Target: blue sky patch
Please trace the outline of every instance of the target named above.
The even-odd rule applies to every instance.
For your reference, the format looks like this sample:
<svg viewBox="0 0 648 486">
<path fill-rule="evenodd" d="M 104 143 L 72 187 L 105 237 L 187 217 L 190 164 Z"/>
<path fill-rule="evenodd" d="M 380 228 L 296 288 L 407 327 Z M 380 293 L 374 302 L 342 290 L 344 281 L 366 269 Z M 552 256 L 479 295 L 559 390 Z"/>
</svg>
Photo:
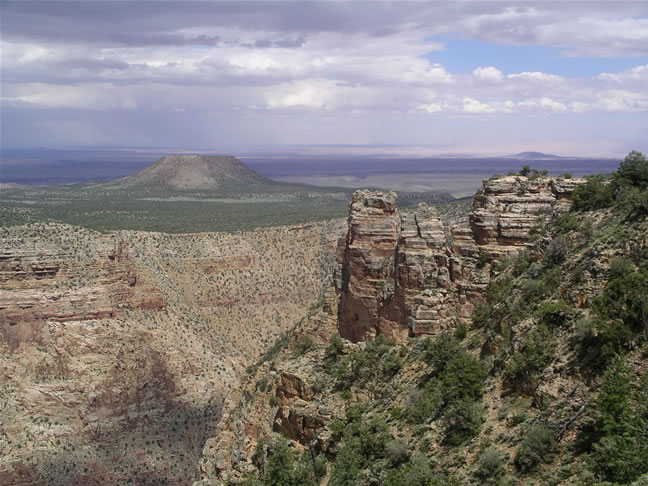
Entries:
<svg viewBox="0 0 648 486">
<path fill-rule="evenodd" d="M 436 36 L 425 38 L 431 42 L 441 42 L 445 44 L 445 50 L 439 51 L 432 51 L 422 56 L 431 62 L 443 65 L 447 71 L 457 73 L 470 73 L 478 67 L 494 66 L 505 74 L 538 71 L 574 78 L 594 76 L 604 72 L 614 73 L 624 71 L 640 65 L 648 64 L 648 56 L 603 58 L 585 57 L 560 57 L 566 49 L 547 46 L 523 45 L 507 45 L 491 43 L 467 39 L 450 39 Z"/>
</svg>

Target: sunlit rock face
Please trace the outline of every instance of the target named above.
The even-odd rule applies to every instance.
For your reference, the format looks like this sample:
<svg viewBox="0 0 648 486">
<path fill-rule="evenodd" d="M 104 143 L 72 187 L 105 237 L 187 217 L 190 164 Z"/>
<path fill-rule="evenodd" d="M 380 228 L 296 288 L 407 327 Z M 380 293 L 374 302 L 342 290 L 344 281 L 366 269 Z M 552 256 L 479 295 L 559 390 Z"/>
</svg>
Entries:
<svg viewBox="0 0 648 486">
<path fill-rule="evenodd" d="M 346 239 L 339 241 L 338 258 L 341 267 L 339 321 L 339 333 L 353 342 L 368 340 L 377 334 L 384 334 L 398 340 L 411 336 L 434 334 L 453 327 L 472 314 L 475 303 L 485 299 L 489 282 L 495 271 L 493 262 L 503 256 L 516 253 L 528 245 L 532 226 L 549 221 L 569 209 L 572 191 L 583 179 L 530 178 L 517 175 L 484 181 L 482 190 L 475 195 L 472 210 L 465 222 L 449 228 L 444 227 L 435 209 L 421 204 L 413 210 L 397 211 L 395 193 L 357 191 L 351 203 Z"/>
<path fill-rule="evenodd" d="M 340 310 L 340 332 L 343 337 L 355 342 L 365 339 L 379 332 L 389 335 L 396 334 L 401 327 L 400 323 L 393 320 L 392 312 L 394 307 L 395 287 L 396 252 L 400 231 L 400 219 L 396 209 L 396 194 L 392 192 L 379 192 L 359 191 L 354 194 L 351 204 L 348 222 L 349 228 L 341 256 L 342 260 L 342 292 Z"/>
</svg>

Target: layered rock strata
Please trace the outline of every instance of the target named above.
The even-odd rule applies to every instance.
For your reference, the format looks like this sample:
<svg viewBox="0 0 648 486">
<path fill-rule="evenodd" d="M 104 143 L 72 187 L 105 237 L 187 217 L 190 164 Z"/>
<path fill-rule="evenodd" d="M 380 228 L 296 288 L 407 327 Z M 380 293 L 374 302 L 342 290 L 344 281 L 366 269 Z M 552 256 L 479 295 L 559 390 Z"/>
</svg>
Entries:
<svg viewBox="0 0 648 486">
<path fill-rule="evenodd" d="M 421 204 L 414 211 L 398 212 L 395 193 L 357 191 L 351 202 L 347 237 L 339 243 L 338 258 L 341 269 L 338 285 L 340 294 L 339 329 L 341 335 L 354 342 L 368 339 L 377 334 L 384 334 L 400 340 L 410 336 L 433 334 L 456 326 L 459 321 L 470 316 L 476 302 L 485 299 L 489 282 L 494 272 L 493 262 L 502 256 L 516 253 L 528 245 L 533 225 L 550 221 L 569 208 L 571 194 L 582 179 L 534 178 L 509 176 L 484 181 L 482 190 L 476 195 L 467 221 L 450 228 L 444 227 L 436 211 Z"/>
</svg>

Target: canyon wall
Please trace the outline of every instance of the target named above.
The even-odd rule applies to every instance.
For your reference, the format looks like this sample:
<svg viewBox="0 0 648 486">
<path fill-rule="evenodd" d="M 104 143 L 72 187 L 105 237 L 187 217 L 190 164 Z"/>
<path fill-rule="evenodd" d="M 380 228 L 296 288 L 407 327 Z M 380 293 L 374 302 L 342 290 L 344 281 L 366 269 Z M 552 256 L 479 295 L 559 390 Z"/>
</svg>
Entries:
<svg viewBox="0 0 648 486">
<path fill-rule="evenodd" d="M 484 181 L 482 189 L 474 197 L 472 210 L 464 223 L 445 228 L 435 209 L 421 204 L 413 210 L 397 211 L 395 193 L 387 192 L 357 191 L 351 202 L 347 237 L 338 243 L 338 262 L 341 268 L 337 281 L 340 297 L 338 325 L 341 336 L 354 342 L 367 340 L 380 333 L 402 340 L 409 336 L 432 334 L 455 327 L 460 321 L 471 316 L 475 303 L 486 299 L 489 282 L 495 271 L 494 262 L 503 256 L 516 253 L 527 246 L 534 225 L 549 222 L 569 208 L 571 194 L 582 179 L 532 178 L 520 176 L 507 176 Z"/>
<path fill-rule="evenodd" d="M 244 233 L 171 234 L 128 231 L 100 233 L 58 223 L 0 227 L 0 484 L 69 485 L 187 485 L 197 478 L 200 454 L 207 438 L 213 436 L 220 420 L 223 401 L 239 387 L 241 374 L 281 333 L 294 326 L 320 298 L 333 270 L 336 242 L 344 230 L 344 221 L 274 228 Z"/>
</svg>

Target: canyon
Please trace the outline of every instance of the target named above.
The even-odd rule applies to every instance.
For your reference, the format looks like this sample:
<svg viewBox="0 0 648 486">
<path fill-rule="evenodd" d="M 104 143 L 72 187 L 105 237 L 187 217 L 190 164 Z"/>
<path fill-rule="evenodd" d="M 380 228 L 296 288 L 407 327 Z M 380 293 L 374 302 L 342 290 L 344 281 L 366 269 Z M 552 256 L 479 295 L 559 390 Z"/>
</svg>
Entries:
<svg viewBox="0 0 648 486">
<path fill-rule="evenodd" d="M 399 210 L 395 192 L 356 191 L 350 205 L 346 236 L 338 241 L 335 277 L 322 306 L 293 331 L 283 350 L 265 359 L 242 380 L 241 386 L 226 402 L 223 418 L 214 437 L 207 440 L 201 462 L 202 478 L 195 486 L 221 485 L 225 480 L 242 481 L 256 470 L 260 446 L 275 433 L 285 436 L 313 453 L 335 456 L 332 422 L 343 420 L 350 406 L 371 400 L 375 391 L 353 389 L 349 396 L 343 396 L 325 364 L 331 359 L 326 345 L 336 333 L 345 339 L 341 353 L 346 357 L 365 350 L 368 342 L 380 335 L 390 338 L 392 343 L 410 346 L 409 338 L 431 336 L 444 332 L 454 332 L 457 326 L 470 320 L 477 304 L 487 302 L 489 283 L 499 274 L 498 263 L 532 247 L 534 228 L 549 224 L 570 209 L 571 194 L 584 179 L 508 176 L 484 181 L 483 188 L 474 198 L 470 212 L 445 224 L 437 208 L 425 205 Z M 409 378 L 392 385 L 387 381 L 382 386 L 396 386 L 402 398 L 411 382 Z M 300 351 L 300 336 L 309 336 L 313 346 L 306 352 Z"/>
<path fill-rule="evenodd" d="M 425 338 L 456 333 L 473 320 L 478 307 L 491 301 L 493 284 L 522 252 L 535 262 L 543 261 L 536 247 L 549 227 L 568 213 L 575 188 L 586 181 L 581 179 L 515 176 L 486 179 L 468 211 L 457 214 L 443 205 L 397 208 L 398 195 L 384 191 L 355 191 L 346 219 L 234 233 L 169 234 L 137 231 L 96 232 L 54 222 L 3 228 L 0 261 L 0 330 L 2 357 L 0 446 L 3 456 L 0 479 L 9 484 L 188 484 L 214 486 L 228 481 L 241 482 L 259 471 L 259 454 L 269 454 L 269 441 L 277 434 L 290 440 L 293 449 L 332 459 L 340 452 L 338 428 L 353 406 L 370 403 L 384 414 L 407 408 L 422 369 L 415 356 Z M 604 267 L 618 250 L 613 251 L 576 286 L 560 286 L 559 293 L 578 311 L 588 312 L 594 297 L 605 285 Z M 507 401 L 504 382 L 497 378 L 483 399 L 494 405 L 485 418 L 491 430 L 506 432 L 493 413 Z M 563 390 L 579 388 L 574 378 L 561 375 L 531 393 L 557 401 Z M 343 370 L 342 363 L 360 356 L 378 356 L 379 364 L 366 371 Z M 502 338 L 484 337 L 474 328 L 471 343 L 479 337 L 483 354 L 506 349 Z M 392 433 L 411 445 L 419 443 L 415 429 L 396 421 Z M 348 373 L 360 373 L 359 384 L 343 389 L 340 381 Z M 389 362 L 398 363 L 396 374 L 379 377 Z M 439 439 L 441 432 L 433 424 L 424 437 Z M 574 396 L 585 402 L 586 387 Z M 554 420 L 565 422 L 566 407 Z M 574 235 L 574 245 L 585 237 Z"/>
<path fill-rule="evenodd" d="M 0 229 L 0 418 L 0 483 L 17 485 L 100 484 L 190 484 L 196 477 L 202 446 L 220 420 L 223 401 L 236 390 L 245 368 L 282 333 L 294 326 L 320 300 L 332 272 L 336 244 L 344 223 L 332 221 L 238 233 L 170 234 L 132 231 L 98 232 L 58 223 L 39 223 Z"/>
</svg>

